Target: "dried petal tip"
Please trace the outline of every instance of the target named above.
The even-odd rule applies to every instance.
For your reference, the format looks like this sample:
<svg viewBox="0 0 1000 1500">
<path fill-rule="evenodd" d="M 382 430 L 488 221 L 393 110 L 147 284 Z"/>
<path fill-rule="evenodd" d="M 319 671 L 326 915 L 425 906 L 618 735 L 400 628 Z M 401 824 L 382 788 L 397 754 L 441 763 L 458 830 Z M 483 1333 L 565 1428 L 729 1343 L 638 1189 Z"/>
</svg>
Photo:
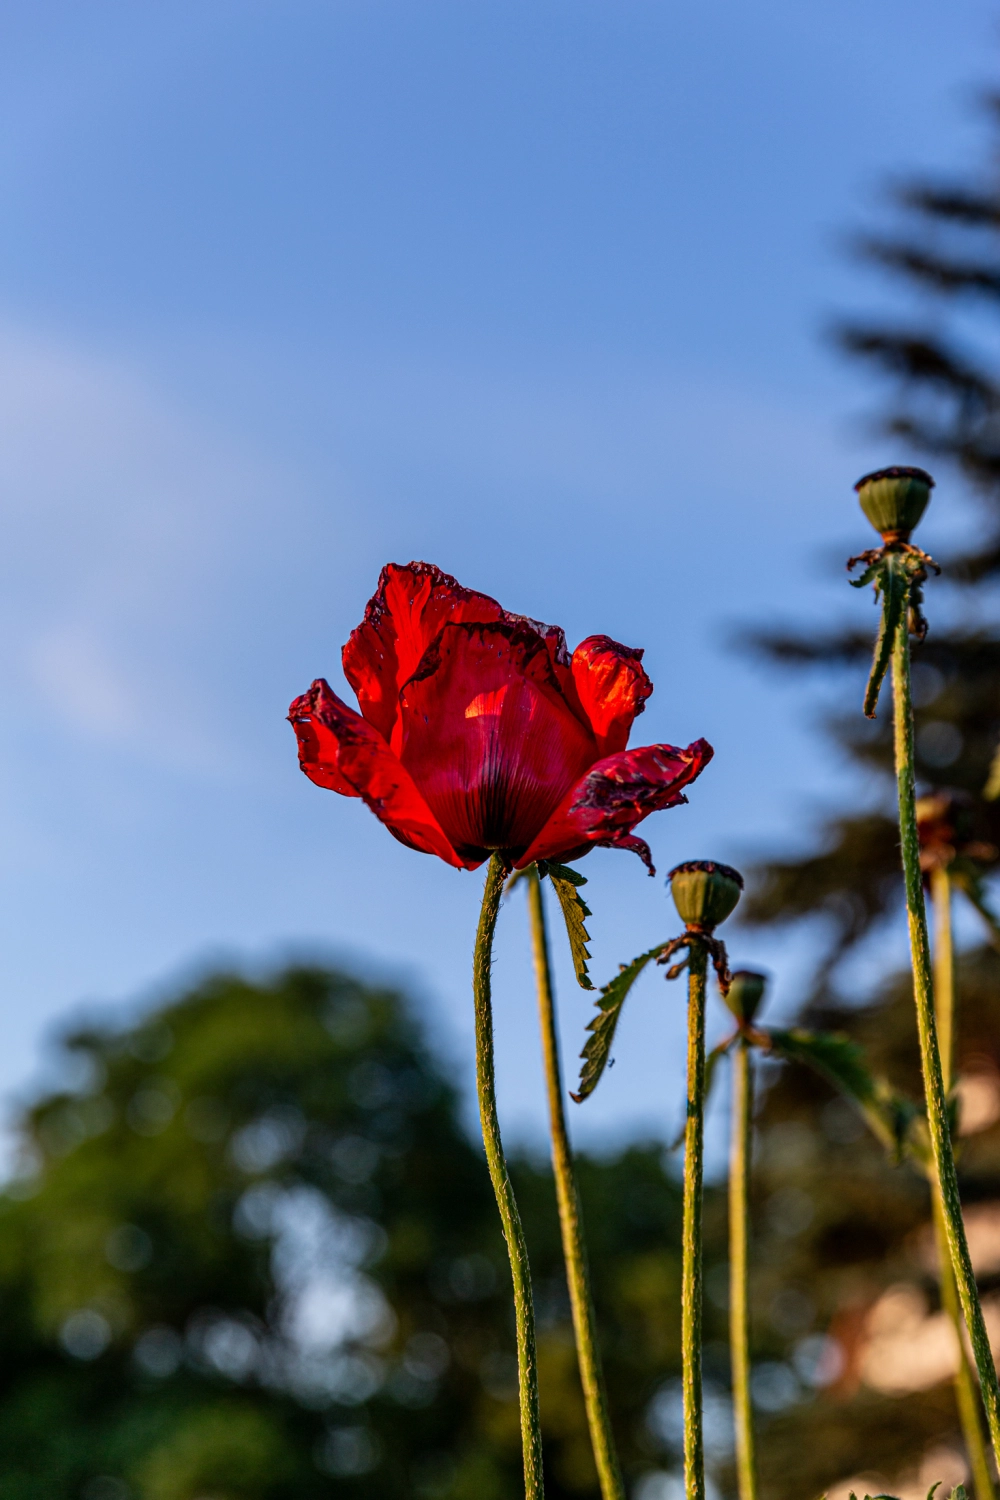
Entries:
<svg viewBox="0 0 1000 1500">
<path fill-rule="evenodd" d="M 739 970 L 733 973 L 729 988 L 723 997 L 727 1006 L 739 1022 L 745 1025 L 751 1024 L 760 1006 L 766 989 L 767 979 L 765 975 L 754 971 Z"/>
<path fill-rule="evenodd" d="M 692 861 L 677 866 L 668 876 L 673 899 L 679 914 L 689 929 L 710 932 L 730 915 L 738 903 L 744 884 L 742 876 L 732 867 L 713 861 Z"/>
<path fill-rule="evenodd" d="M 893 466 L 864 475 L 854 486 L 864 514 L 886 543 L 906 542 L 924 514 L 935 482 L 927 472 L 917 467 Z"/>
</svg>

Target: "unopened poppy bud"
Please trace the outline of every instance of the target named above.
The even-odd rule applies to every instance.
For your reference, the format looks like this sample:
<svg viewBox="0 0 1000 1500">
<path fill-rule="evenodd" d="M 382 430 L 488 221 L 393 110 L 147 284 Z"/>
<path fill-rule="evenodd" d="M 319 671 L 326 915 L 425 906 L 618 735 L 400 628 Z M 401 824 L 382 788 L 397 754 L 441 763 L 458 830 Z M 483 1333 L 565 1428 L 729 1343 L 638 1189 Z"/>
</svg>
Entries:
<svg viewBox="0 0 1000 1500">
<path fill-rule="evenodd" d="M 679 914 L 689 928 L 710 932 L 730 915 L 738 903 L 744 884 L 743 877 L 732 867 L 713 861 L 692 861 L 677 866 L 668 877 L 673 899 Z"/>
<path fill-rule="evenodd" d="M 886 543 L 906 542 L 924 514 L 935 482 L 927 472 L 917 467 L 893 466 L 864 475 L 854 486 L 864 514 Z"/>
<path fill-rule="evenodd" d="M 739 1022 L 748 1025 L 752 1022 L 760 1006 L 765 992 L 767 980 L 765 975 L 754 971 L 740 970 L 733 973 L 730 985 L 723 997 L 727 1006 Z"/>
</svg>

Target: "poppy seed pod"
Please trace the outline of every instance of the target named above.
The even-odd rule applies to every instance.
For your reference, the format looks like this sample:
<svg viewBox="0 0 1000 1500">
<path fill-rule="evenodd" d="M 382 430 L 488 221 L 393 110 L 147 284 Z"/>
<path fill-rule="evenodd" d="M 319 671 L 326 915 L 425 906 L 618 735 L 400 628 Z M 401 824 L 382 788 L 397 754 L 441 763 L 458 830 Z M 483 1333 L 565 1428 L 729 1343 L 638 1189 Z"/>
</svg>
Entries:
<svg viewBox="0 0 1000 1500">
<path fill-rule="evenodd" d="M 713 861 L 692 861 L 677 866 L 668 876 L 673 899 L 679 914 L 689 928 L 710 932 L 730 915 L 738 903 L 744 884 L 742 876 L 732 867 Z"/>
<path fill-rule="evenodd" d="M 935 481 L 926 471 L 915 467 L 894 466 L 864 475 L 855 485 L 861 507 L 866 517 L 887 543 L 907 541 L 926 510 Z"/>
<path fill-rule="evenodd" d="M 752 1023 L 763 999 L 767 982 L 766 975 L 754 971 L 740 970 L 733 973 L 730 985 L 723 997 L 726 1004 L 736 1019 L 743 1024 L 748 1025 Z"/>
</svg>

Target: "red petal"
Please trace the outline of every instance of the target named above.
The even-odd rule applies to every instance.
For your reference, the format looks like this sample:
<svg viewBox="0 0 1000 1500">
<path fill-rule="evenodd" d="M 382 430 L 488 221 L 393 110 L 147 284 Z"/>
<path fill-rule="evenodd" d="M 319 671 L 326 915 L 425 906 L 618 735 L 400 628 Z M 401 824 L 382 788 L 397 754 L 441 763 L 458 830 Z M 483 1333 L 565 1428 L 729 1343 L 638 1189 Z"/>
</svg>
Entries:
<svg viewBox="0 0 1000 1500">
<path fill-rule="evenodd" d="M 508 625 L 524 627 L 538 635 L 544 643 L 549 657 L 553 675 L 561 691 L 576 715 L 584 725 L 589 725 L 586 716 L 581 710 L 572 671 L 572 661 L 566 642 L 565 633 L 561 627 L 548 625 L 533 618 L 504 611 L 502 618 Z"/>
<path fill-rule="evenodd" d="M 551 641 L 525 622 L 504 621 L 491 624 L 448 624 L 426 654 L 417 673 L 401 692 L 397 753 L 456 849 L 470 853 L 494 848 L 517 852 L 527 846 L 597 755 L 593 736 L 567 704 L 552 664 Z"/>
<path fill-rule="evenodd" d="M 353 632 L 343 651 L 343 671 L 357 695 L 363 716 L 389 741 L 397 718 L 399 688 L 413 676 L 426 650 L 447 622 L 498 620 L 504 613 L 500 605 L 489 596 L 463 588 L 456 580 L 428 563 L 414 562 L 407 566 L 388 564 L 382 570 L 377 590 L 367 606 L 363 623 Z"/>
<path fill-rule="evenodd" d="M 645 702 L 653 690 L 653 685 L 641 665 L 642 650 L 625 647 L 605 636 L 595 635 L 584 640 L 575 650 L 572 660 L 572 671 L 580 703 L 593 729 L 601 756 L 606 756 L 625 749 L 634 718 L 644 710 Z"/>
<path fill-rule="evenodd" d="M 315 783 L 350 796 L 360 796 L 397 839 L 411 848 L 437 855 L 456 868 L 475 868 L 484 855 L 470 862 L 455 851 L 409 775 L 375 729 L 337 697 L 322 678 L 292 704 L 288 715 L 297 735 L 301 768 Z"/>
<path fill-rule="evenodd" d="M 537 859 L 558 858 L 586 843 L 633 847 L 642 841 L 625 841 L 635 826 L 649 814 L 685 801 L 682 788 L 695 779 L 713 756 L 713 749 L 703 738 L 683 749 L 668 745 L 647 746 L 605 757 L 585 773 L 564 799 L 526 851 L 514 862 L 521 868 Z"/>
<path fill-rule="evenodd" d="M 646 842 L 637 836 L 621 832 L 612 837 L 596 840 L 596 846 L 618 849 L 623 849 L 636 854 L 642 861 L 646 867 L 650 876 L 655 876 L 656 870 L 652 861 L 651 850 Z M 682 796 L 679 801 L 687 801 Z"/>
<path fill-rule="evenodd" d="M 349 712 L 323 679 L 317 679 L 308 692 L 296 698 L 290 706 L 288 718 L 296 733 L 300 768 L 317 785 L 349 797 L 361 795 L 339 770 L 340 740 L 326 725 L 324 712 L 328 699 L 345 711 Z"/>
</svg>

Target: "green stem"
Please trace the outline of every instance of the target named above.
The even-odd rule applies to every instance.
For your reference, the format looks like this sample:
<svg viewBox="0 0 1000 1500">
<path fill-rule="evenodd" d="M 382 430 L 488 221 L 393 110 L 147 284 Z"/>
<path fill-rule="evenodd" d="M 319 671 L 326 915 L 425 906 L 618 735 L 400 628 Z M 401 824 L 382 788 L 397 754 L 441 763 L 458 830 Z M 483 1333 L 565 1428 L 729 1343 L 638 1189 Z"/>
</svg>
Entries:
<svg viewBox="0 0 1000 1500">
<path fill-rule="evenodd" d="M 954 1276 L 950 1265 L 947 1233 L 941 1196 L 935 1183 L 931 1187 L 935 1238 L 940 1269 L 940 1286 L 942 1306 L 955 1328 L 959 1361 L 954 1378 L 956 1402 L 971 1472 L 976 1500 L 994 1500 L 994 1490 L 985 1435 L 982 1427 L 980 1403 L 963 1336 L 962 1314 Z"/>
<path fill-rule="evenodd" d="M 705 1032 L 707 949 L 697 936 L 691 935 L 689 962 L 687 1085 L 683 1203 L 682 1287 L 682 1384 L 683 1388 L 685 1500 L 705 1500 L 702 1369 L 703 1274 L 702 1261 L 703 1160 L 705 1072 Z"/>
<path fill-rule="evenodd" d="M 748 1290 L 748 1245 L 750 1169 L 752 1134 L 753 1088 L 750 1047 L 742 1037 L 732 1055 L 733 1067 L 732 1130 L 729 1182 L 730 1326 L 731 1363 L 736 1440 L 737 1475 L 740 1500 L 756 1500 L 757 1492 L 750 1385 Z"/>
<path fill-rule="evenodd" d="M 476 1032 L 477 1090 L 484 1146 L 510 1260 L 513 1283 L 519 1379 L 519 1397 L 526 1500 L 540 1500 L 543 1495 L 542 1449 L 539 1412 L 533 1300 L 526 1242 L 503 1151 L 496 1108 L 491 987 L 492 944 L 505 879 L 503 866 L 497 854 L 490 856 L 474 953 L 473 972 Z"/>
<path fill-rule="evenodd" d="M 543 894 L 536 865 L 529 869 L 529 908 L 550 1121 L 553 1166 L 563 1248 L 581 1380 L 593 1452 L 603 1500 L 624 1500 L 625 1493 L 613 1437 L 604 1384 L 580 1203 L 566 1122 Z"/>
<path fill-rule="evenodd" d="M 936 1184 L 932 1183 L 933 1219 L 940 1271 L 942 1306 L 955 1327 L 959 1360 L 954 1379 L 957 1405 L 977 1500 L 994 1500 L 994 1489 L 976 1389 L 962 1333 L 961 1307 L 950 1262 L 942 1199 Z M 956 992 L 952 930 L 952 892 L 950 875 L 947 867 L 935 866 L 930 874 L 934 917 L 934 1008 L 940 1048 L 943 1087 L 947 1095 L 953 1083 Z"/>
<path fill-rule="evenodd" d="M 894 729 L 901 843 L 919 1041 L 925 1098 L 937 1188 L 940 1192 L 947 1244 L 960 1303 L 973 1350 L 995 1459 L 1000 1463 L 1000 1391 L 967 1244 L 951 1138 L 933 1005 L 930 952 L 924 901 L 915 808 L 914 738 L 910 680 L 910 657 L 907 613 L 905 609 L 896 627 L 893 649 Z"/>
</svg>

